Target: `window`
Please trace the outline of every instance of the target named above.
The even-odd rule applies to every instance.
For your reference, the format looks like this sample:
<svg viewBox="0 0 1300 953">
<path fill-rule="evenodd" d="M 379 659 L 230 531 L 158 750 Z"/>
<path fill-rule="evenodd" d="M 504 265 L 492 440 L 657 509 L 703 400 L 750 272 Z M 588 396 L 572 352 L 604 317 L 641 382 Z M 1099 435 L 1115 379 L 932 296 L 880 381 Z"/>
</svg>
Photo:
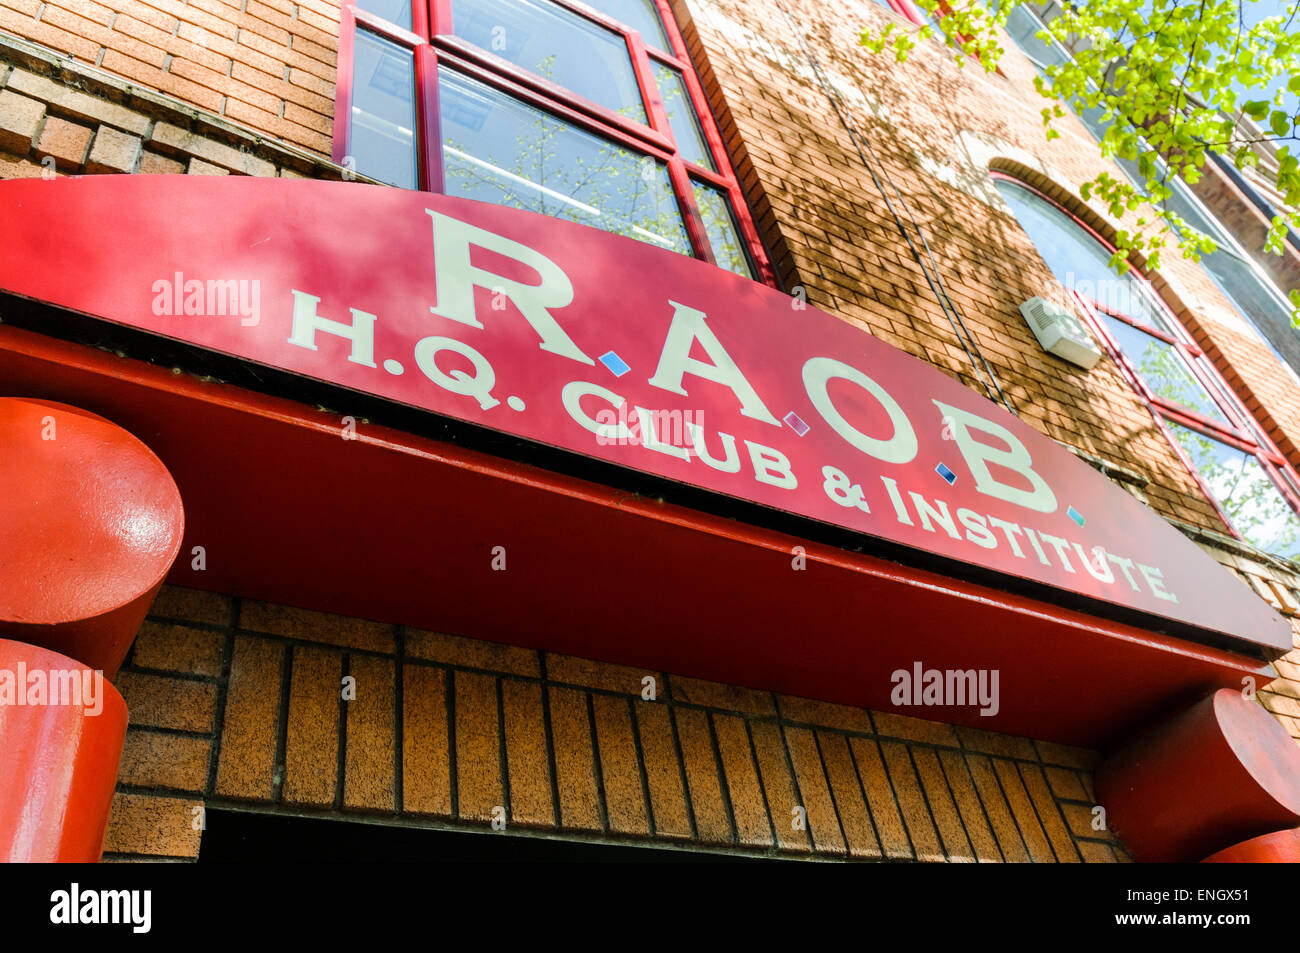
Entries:
<svg viewBox="0 0 1300 953">
<path fill-rule="evenodd" d="M 356 73 L 365 79 L 353 87 L 351 153 L 360 167 L 376 178 L 407 188 L 414 188 L 416 184 L 414 59 L 410 50 L 374 34 L 358 33 L 353 53 Z"/>
<path fill-rule="evenodd" d="M 931 28 L 931 39 L 940 43 L 948 31 L 944 21 L 954 12 L 945 0 L 940 0 L 932 13 L 928 13 L 912 0 L 875 0 L 878 4 L 903 17 L 917 26 Z M 956 37 L 958 47 L 964 49 L 971 58 L 979 62 L 979 56 L 967 48 L 971 40 L 970 36 L 958 33 Z M 1003 77 L 1001 69 L 997 68 L 994 72 Z"/>
<path fill-rule="evenodd" d="M 1055 276 L 1072 291 L 1104 344 L 1136 388 L 1233 533 L 1259 549 L 1287 559 L 1300 556 L 1300 493 L 1286 462 L 1218 376 L 1216 371 L 1139 275 L 1116 275 L 1107 265 L 1113 249 L 1055 203 L 1023 183 L 995 173 L 995 185 Z"/>
<path fill-rule="evenodd" d="M 1200 264 L 1245 321 L 1265 342 L 1279 359 L 1294 370 L 1300 371 L 1300 333 L 1290 326 L 1291 307 L 1286 297 L 1273 284 L 1181 179 L 1171 178 L 1168 183 L 1172 193 L 1165 204 L 1187 223 L 1217 241 L 1217 250 L 1202 257 Z M 1009 14 L 1006 28 L 1012 39 L 1041 75 L 1048 66 L 1065 64 L 1071 57 L 1070 52 L 1055 42 L 1042 40 L 1036 35 L 1044 29 L 1043 21 L 1025 6 L 1017 6 Z M 1109 121 L 1103 119 L 1105 110 L 1098 105 L 1077 115 L 1082 123 L 1099 142 L 1104 137 Z M 1140 190 L 1144 184 L 1136 160 L 1116 157 L 1114 161 Z"/>
<path fill-rule="evenodd" d="M 709 261 L 735 273 L 773 283 L 772 273 L 670 10 L 657 0 L 344 0 L 335 129 L 335 159 L 378 181 L 510 206 L 585 224 Z"/>
</svg>

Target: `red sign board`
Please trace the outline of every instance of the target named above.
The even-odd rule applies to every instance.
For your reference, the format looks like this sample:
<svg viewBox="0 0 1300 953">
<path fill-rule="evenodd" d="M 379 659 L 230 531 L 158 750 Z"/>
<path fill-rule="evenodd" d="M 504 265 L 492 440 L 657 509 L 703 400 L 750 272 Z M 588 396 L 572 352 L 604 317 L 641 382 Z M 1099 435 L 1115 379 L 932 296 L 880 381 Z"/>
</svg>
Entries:
<svg viewBox="0 0 1300 953">
<path fill-rule="evenodd" d="M 1176 530 L 1054 442 L 948 376 L 833 316 L 751 281 L 652 245 L 536 214 L 432 194 L 344 183 L 184 177 L 112 177 L 0 183 L 7 248 L 0 262 L 0 288 L 51 304 L 983 567 L 1272 648 L 1290 648 L 1290 630 L 1281 617 Z"/>
</svg>

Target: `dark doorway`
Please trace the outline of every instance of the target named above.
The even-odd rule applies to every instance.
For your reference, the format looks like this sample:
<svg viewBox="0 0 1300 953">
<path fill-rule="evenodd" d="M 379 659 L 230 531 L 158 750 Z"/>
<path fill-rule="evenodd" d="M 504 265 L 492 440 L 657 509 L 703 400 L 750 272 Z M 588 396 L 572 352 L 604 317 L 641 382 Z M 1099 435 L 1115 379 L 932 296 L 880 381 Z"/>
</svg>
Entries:
<svg viewBox="0 0 1300 953">
<path fill-rule="evenodd" d="M 199 862 L 290 862 L 308 861 L 339 862 L 548 862 L 685 863 L 751 861 L 767 859 L 721 853 L 557 839 L 489 831 L 477 832 L 427 828 L 333 818 L 308 818 L 280 813 L 208 808 L 205 817 L 206 826 L 201 842 Z"/>
</svg>

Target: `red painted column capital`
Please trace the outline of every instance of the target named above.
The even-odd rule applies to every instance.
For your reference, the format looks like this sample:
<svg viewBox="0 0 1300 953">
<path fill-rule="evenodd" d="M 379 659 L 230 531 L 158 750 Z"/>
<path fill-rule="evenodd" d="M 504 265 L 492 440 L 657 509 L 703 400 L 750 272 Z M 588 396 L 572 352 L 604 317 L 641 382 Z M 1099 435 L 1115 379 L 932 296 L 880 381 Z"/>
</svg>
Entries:
<svg viewBox="0 0 1300 953">
<path fill-rule="evenodd" d="M 1300 749 L 1276 720 L 1256 702 L 1231 689 L 1221 689 L 1142 734 L 1109 755 L 1096 770 L 1095 785 L 1099 803 L 1106 809 L 1108 821 L 1137 861 L 1195 862 L 1240 842 L 1300 824 Z"/>
<path fill-rule="evenodd" d="M 137 437 L 102 417 L 69 405 L 34 399 L 0 398 L 0 635 L 61 652 L 113 678 L 180 548 L 184 522 L 180 495 L 166 467 Z"/>
<path fill-rule="evenodd" d="M 31 645 L 0 639 L 0 814 L 0 862 L 95 862 L 101 852 L 127 725 L 127 708 L 119 692 L 98 672 L 69 657 Z"/>
</svg>

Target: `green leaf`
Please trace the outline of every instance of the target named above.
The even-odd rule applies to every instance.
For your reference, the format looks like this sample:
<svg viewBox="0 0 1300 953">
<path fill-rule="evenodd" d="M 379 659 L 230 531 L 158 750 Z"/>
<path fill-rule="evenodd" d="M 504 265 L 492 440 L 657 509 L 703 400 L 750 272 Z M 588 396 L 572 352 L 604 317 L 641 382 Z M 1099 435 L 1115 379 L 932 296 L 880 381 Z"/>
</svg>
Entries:
<svg viewBox="0 0 1300 953">
<path fill-rule="evenodd" d="M 1276 149 L 1276 173 L 1269 176 L 1286 209 L 1300 208 L 1300 164 L 1285 147 L 1300 126 L 1286 110 L 1282 89 L 1300 95 L 1300 32 L 1290 20 L 1300 0 L 1271 0 L 1267 11 L 1282 13 L 1242 26 L 1240 0 L 1070 0 L 1039 33 L 1039 40 L 1059 42 L 1073 53 L 1071 58 L 1030 75 L 1041 99 L 1046 141 L 1061 137 L 1053 120 L 1070 111 L 1090 110 L 1107 127 L 1099 143 L 1099 156 L 1137 160 L 1140 186 L 1135 190 L 1125 178 L 1102 173 L 1078 188 L 1080 197 L 1141 231 L 1118 243 L 1123 255 L 1112 264 L 1122 272 L 1130 254 L 1140 255 L 1149 267 L 1158 268 L 1160 247 L 1177 247 L 1192 258 L 1215 249 L 1212 241 L 1165 209 L 1176 179 L 1195 185 L 1213 152 L 1231 158 L 1239 168 L 1262 168 L 1259 133 L 1240 117 L 1257 122 Z M 975 54 L 984 70 L 992 69 L 1002 50 L 998 41 L 1012 11 L 1027 0 L 948 0 L 930 42 L 948 47 L 964 67 Z M 885 28 L 861 34 L 862 46 L 876 53 L 892 51 L 900 62 L 931 31 L 896 19 Z M 1300 214 L 1291 210 L 1273 233 L 1283 237 L 1285 228 L 1300 229 Z M 931 15 L 941 0 L 914 0 Z"/>
</svg>

